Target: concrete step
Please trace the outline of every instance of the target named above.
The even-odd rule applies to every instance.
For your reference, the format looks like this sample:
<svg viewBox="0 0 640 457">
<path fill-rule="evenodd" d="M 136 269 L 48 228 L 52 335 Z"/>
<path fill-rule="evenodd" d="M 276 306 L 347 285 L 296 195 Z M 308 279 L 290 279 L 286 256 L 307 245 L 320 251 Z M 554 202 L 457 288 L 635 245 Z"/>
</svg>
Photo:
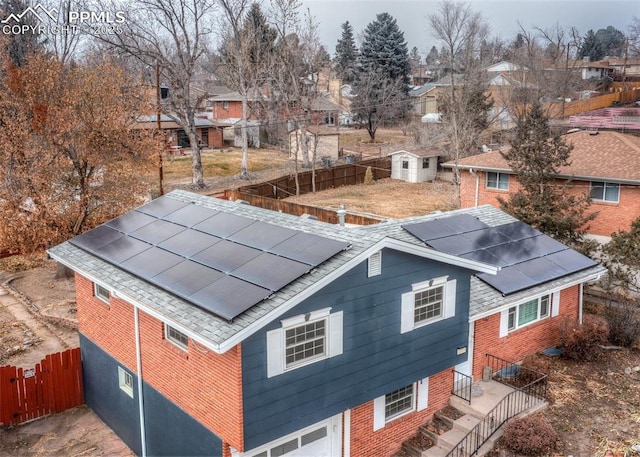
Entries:
<svg viewBox="0 0 640 457">
<path fill-rule="evenodd" d="M 466 414 L 453 422 L 453 428 L 467 433 L 475 427 L 482 420 L 470 414 Z"/>
</svg>

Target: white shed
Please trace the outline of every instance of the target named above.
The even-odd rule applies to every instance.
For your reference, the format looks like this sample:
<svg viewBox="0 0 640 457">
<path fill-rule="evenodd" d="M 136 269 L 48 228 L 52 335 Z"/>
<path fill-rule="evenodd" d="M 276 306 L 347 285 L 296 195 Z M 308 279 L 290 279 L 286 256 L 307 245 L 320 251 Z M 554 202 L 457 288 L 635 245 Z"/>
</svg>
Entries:
<svg viewBox="0 0 640 457">
<path fill-rule="evenodd" d="M 414 151 L 400 150 L 388 154 L 391 158 L 391 178 L 414 183 L 432 181 L 436 179 L 437 167 L 438 153 L 434 151 L 416 150 Z"/>
</svg>

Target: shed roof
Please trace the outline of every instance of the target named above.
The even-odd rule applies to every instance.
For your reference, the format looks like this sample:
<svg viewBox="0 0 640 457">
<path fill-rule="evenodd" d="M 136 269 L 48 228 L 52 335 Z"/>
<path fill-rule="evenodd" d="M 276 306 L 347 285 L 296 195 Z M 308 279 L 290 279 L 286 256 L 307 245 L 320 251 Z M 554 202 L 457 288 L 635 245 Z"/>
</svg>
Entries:
<svg viewBox="0 0 640 457">
<path fill-rule="evenodd" d="M 416 149 L 402 150 L 394 151 L 387 154 L 389 156 L 393 156 L 399 154 L 405 154 L 410 155 L 414 157 L 419 158 L 437 157 L 441 155 L 439 151 L 435 150 L 430 150 L 419 148 L 414 148 Z"/>
</svg>

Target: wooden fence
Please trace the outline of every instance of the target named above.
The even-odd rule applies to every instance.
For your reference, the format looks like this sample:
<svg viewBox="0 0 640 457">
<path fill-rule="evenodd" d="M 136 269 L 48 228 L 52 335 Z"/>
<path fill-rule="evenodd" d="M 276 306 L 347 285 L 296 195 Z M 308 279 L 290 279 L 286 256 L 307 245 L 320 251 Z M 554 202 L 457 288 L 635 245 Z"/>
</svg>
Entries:
<svg viewBox="0 0 640 457">
<path fill-rule="evenodd" d="M 570 102 L 564 104 L 560 103 L 554 103 L 549 110 L 551 117 L 559 118 L 613 106 L 619 104 L 623 105 L 640 99 L 640 88 L 632 88 L 627 90 L 622 90 L 599 96 L 587 99 Z"/>
<path fill-rule="evenodd" d="M 0 367 L 0 427 L 17 424 L 35 419 L 50 414 L 57 413 L 84 403 L 80 349 L 76 348 L 49 355 L 33 368 L 29 369 L 17 368 L 13 366 Z"/>
<path fill-rule="evenodd" d="M 390 160 L 386 158 L 377 158 L 369 160 L 327 168 L 322 168 L 315 170 L 315 190 L 320 191 L 341 186 L 358 184 L 363 182 L 367 167 L 371 167 L 374 180 L 390 177 L 391 173 L 391 167 Z M 281 199 L 296 195 L 296 185 L 295 176 L 292 174 L 272 180 L 257 184 L 240 187 L 236 190 L 244 195 L 252 195 L 277 199 Z M 313 192 L 313 171 L 298 172 L 299 195 Z M 225 196 L 229 196 L 229 191 L 225 191 Z"/>
</svg>

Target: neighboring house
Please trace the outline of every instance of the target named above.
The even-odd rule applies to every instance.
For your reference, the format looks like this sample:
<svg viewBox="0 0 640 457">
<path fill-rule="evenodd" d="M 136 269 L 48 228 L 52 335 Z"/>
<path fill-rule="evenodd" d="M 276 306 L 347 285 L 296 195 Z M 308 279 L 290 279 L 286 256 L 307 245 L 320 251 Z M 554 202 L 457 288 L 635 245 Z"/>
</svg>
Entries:
<svg viewBox="0 0 640 457">
<path fill-rule="evenodd" d="M 434 114 L 438 113 L 437 105 L 436 90 L 435 84 L 429 83 L 413 89 L 408 94 L 410 98 L 412 107 L 411 112 L 412 115 L 422 118 L 425 114 Z"/>
<path fill-rule="evenodd" d="M 238 92 L 229 92 L 208 98 L 206 101 L 207 110 L 210 114 L 212 122 L 221 121 L 231 119 L 238 119 L 242 118 L 242 102 L 243 96 Z M 248 102 L 248 111 L 247 115 L 249 119 L 255 120 L 260 118 L 262 109 L 260 103 L 266 99 L 260 94 L 251 94 L 247 96 Z"/>
<path fill-rule="evenodd" d="M 339 126 L 339 118 L 341 107 L 337 104 L 332 102 L 327 95 L 321 94 L 317 94 L 311 102 L 311 124 L 314 125 Z"/>
<path fill-rule="evenodd" d="M 160 128 L 165 132 L 166 143 L 167 147 L 171 149 L 189 148 L 190 144 L 187 134 L 179 124 L 174 116 L 163 114 L 159 117 L 161 122 Z M 196 133 L 199 139 L 201 148 L 221 148 L 223 145 L 223 130 L 209 120 L 198 117 L 195 118 Z M 150 130 L 155 130 L 158 128 L 157 119 L 157 115 L 148 115 L 137 118 L 137 127 L 141 129 Z"/>
<path fill-rule="evenodd" d="M 595 219 L 589 223 L 587 233 L 607 240 L 613 232 L 630 229 L 632 221 L 640 216 L 640 137 L 611 131 L 589 131 L 583 130 L 567 134 L 562 138 L 573 147 L 569 165 L 561 168 L 558 178 L 561 184 L 570 179 L 571 185 L 569 191 L 577 195 L 589 193 L 592 199 L 592 204 L 590 210 L 598 213 Z M 509 194 L 518 190 L 519 184 L 515 175 L 498 150 L 461 159 L 458 166 L 461 172 L 460 192 L 461 206 L 467 208 L 487 204 L 499 206 L 498 197 L 508 198 Z M 455 168 L 455 163 L 449 162 L 441 165 L 446 168 Z"/>
<path fill-rule="evenodd" d="M 589 259 L 490 206 L 357 227 L 340 226 L 182 191 L 174 191 L 49 250 L 51 257 L 75 271 L 78 317 L 86 402 L 138 455 L 200 455 L 234 457 L 390 456 L 438 410 L 446 405 L 454 384 L 453 369 L 479 379 L 489 354 L 513 361 L 557 344 L 561 322 L 581 319 L 582 283 L 598 278 L 604 270 Z"/>
<path fill-rule="evenodd" d="M 326 158 L 336 159 L 340 158 L 342 152 L 340 145 L 340 132 L 336 127 L 322 126 L 311 126 L 306 129 L 304 137 L 308 148 L 310 159 L 315 148 L 315 154 L 317 159 Z M 294 158 L 297 152 L 298 160 L 302 160 L 302 149 L 297 146 L 298 138 L 302 136 L 301 130 L 289 132 L 289 157 Z"/>
<path fill-rule="evenodd" d="M 432 181 L 436 178 L 438 159 L 438 152 L 420 149 L 407 151 L 403 150 L 396 151 L 388 154 L 391 158 L 391 178 L 414 183 Z"/>
</svg>

